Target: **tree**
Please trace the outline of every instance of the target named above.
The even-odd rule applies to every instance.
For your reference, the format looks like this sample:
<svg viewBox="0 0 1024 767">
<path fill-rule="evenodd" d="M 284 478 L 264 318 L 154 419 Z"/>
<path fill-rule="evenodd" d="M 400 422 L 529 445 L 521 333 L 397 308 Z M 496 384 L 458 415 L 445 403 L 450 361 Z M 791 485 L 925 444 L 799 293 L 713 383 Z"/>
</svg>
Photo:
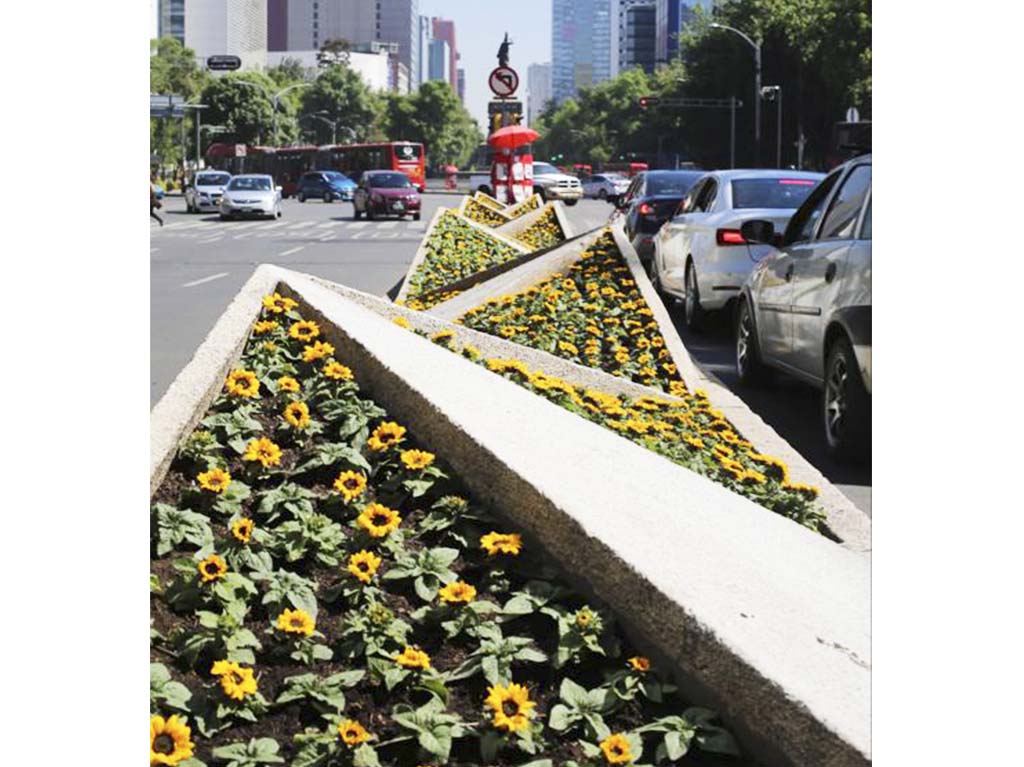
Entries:
<svg viewBox="0 0 1024 767">
<path fill-rule="evenodd" d="M 308 80 L 307 69 L 299 59 L 292 57 L 285 57 L 280 63 L 267 69 L 266 73 L 280 89 L 296 83 L 303 82 Z"/>
<path fill-rule="evenodd" d="M 257 144 L 273 141 L 272 129 L 274 117 L 272 99 L 276 86 L 273 80 L 264 74 L 256 72 L 233 72 L 213 80 L 207 85 L 202 94 L 203 103 L 208 105 L 203 118 L 210 124 L 223 125 L 227 130 L 227 136 L 236 143 Z"/>
<path fill-rule="evenodd" d="M 151 41 L 150 76 L 150 93 L 155 94 L 176 95 L 193 102 L 209 79 L 208 73 L 197 65 L 194 52 L 172 37 L 166 37 Z M 182 160 L 182 126 L 179 119 L 162 117 L 150 119 L 151 154 L 158 158 L 162 164 L 179 164 Z M 194 115 L 189 114 L 185 117 L 184 133 L 187 141 L 194 141 Z M 195 147 L 186 147 L 192 156 Z"/>
<path fill-rule="evenodd" d="M 391 95 L 387 99 L 384 126 L 388 138 L 394 140 L 409 140 L 423 143 L 431 166 L 437 167 L 448 164 L 463 165 L 483 139 L 479 126 L 462 104 L 449 83 L 442 81 L 428 81 L 421 84 L 416 92 L 407 96 Z"/>
<path fill-rule="evenodd" d="M 383 110 L 381 99 L 371 91 L 359 74 L 343 65 L 337 64 L 325 68 L 309 88 L 301 90 L 300 122 L 303 118 L 318 113 L 337 124 L 339 141 L 364 140 L 374 137 L 376 125 Z M 320 143 L 329 143 L 331 131 L 320 121 L 308 121 L 309 125 L 316 125 L 317 134 L 321 139 Z"/>
</svg>

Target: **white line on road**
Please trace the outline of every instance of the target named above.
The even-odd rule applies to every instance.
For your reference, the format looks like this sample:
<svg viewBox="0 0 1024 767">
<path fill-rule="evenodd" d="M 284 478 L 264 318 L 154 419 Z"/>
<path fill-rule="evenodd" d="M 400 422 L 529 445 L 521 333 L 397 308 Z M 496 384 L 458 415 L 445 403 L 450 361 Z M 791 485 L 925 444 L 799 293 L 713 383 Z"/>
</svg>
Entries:
<svg viewBox="0 0 1024 767">
<path fill-rule="evenodd" d="M 150 248 L 150 253 L 152 254 L 160 250 L 158 249 L 160 248 L 152 247 L 154 248 Z"/>
<path fill-rule="evenodd" d="M 343 222 L 335 220 L 330 220 L 317 224 L 317 228 L 326 228 L 335 226 Z"/>
<path fill-rule="evenodd" d="M 301 221 L 292 225 L 288 227 L 290 231 L 311 226 L 315 224 L 316 222 L 312 220 L 306 221 Z"/>
<path fill-rule="evenodd" d="M 361 228 L 369 226 L 370 222 L 366 221 L 355 221 L 351 223 L 350 228 Z"/>
<path fill-rule="evenodd" d="M 392 221 L 388 222 L 384 222 L 378 225 L 378 229 L 390 229 L 396 227 L 399 223 L 396 221 Z"/>
<path fill-rule="evenodd" d="M 197 244 L 211 243 L 221 239 L 224 235 L 223 236 L 223 232 L 215 235 L 207 239 L 198 240 Z"/>
<path fill-rule="evenodd" d="M 289 222 L 286 221 L 282 222 L 274 222 L 267 224 L 262 225 L 258 227 L 259 230 L 264 231 L 286 226 L 287 226 Z"/>
<path fill-rule="evenodd" d="M 182 287 L 192 287 L 218 279 L 228 275 L 229 273 L 225 272 L 213 275 L 183 284 Z"/>
<path fill-rule="evenodd" d="M 294 248 L 293 248 L 278 254 L 278 257 L 282 257 L 290 255 L 298 252 L 304 249 L 305 246 L 299 246 Z"/>
</svg>

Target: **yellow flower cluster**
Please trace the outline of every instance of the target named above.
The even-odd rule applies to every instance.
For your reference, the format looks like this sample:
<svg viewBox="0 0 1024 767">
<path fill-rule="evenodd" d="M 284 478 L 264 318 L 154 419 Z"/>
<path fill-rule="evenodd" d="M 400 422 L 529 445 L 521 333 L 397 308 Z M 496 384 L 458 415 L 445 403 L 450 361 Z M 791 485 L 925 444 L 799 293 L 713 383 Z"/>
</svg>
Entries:
<svg viewBox="0 0 1024 767">
<path fill-rule="evenodd" d="M 512 219 L 503 213 L 481 203 L 472 198 L 466 198 L 462 211 L 462 215 L 467 218 L 477 223 L 493 228 L 509 222 Z"/>
<path fill-rule="evenodd" d="M 492 210 L 504 213 L 506 206 L 491 196 L 477 190 L 474 194 L 472 199 L 478 203 Z"/>
<path fill-rule="evenodd" d="M 253 669 L 244 667 L 232 661 L 221 660 L 214 662 L 210 674 L 219 678 L 224 694 L 235 701 L 242 701 L 248 696 L 257 694 L 258 689 L 257 682 L 255 678 Z"/>
<path fill-rule="evenodd" d="M 566 239 L 559 222 L 553 206 L 549 206 L 547 210 L 536 220 L 514 237 L 532 250 L 538 250 L 554 246 Z"/>
<path fill-rule="evenodd" d="M 505 215 L 512 219 L 517 218 L 541 207 L 542 201 L 538 194 L 534 194 L 525 200 L 521 202 L 508 207 L 504 211 Z"/>
</svg>

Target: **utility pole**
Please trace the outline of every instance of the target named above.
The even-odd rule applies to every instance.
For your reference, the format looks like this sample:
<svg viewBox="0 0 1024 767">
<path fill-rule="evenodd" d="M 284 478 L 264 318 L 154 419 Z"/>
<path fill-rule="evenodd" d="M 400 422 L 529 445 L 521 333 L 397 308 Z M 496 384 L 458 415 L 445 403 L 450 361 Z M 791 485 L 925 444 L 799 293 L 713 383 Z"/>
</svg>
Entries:
<svg viewBox="0 0 1024 767">
<path fill-rule="evenodd" d="M 735 28 L 717 23 L 711 23 L 710 28 L 719 29 L 731 32 L 737 35 L 753 48 L 754 53 L 755 73 L 754 93 L 755 97 L 754 112 L 755 156 L 755 167 L 760 165 L 761 129 L 761 109 L 760 105 L 762 93 L 761 78 L 762 65 L 761 60 L 761 44 L 753 40 L 750 36 Z"/>
<path fill-rule="evenodd" d="M 782 167 L 782 91 L 781 86 L 775 85 L 771 85 L 762 87 L 761 96 L 766 100 L 776 102 L 777 122 L 777 151 L 776 166 L 781 169 Z"/>
</svg>

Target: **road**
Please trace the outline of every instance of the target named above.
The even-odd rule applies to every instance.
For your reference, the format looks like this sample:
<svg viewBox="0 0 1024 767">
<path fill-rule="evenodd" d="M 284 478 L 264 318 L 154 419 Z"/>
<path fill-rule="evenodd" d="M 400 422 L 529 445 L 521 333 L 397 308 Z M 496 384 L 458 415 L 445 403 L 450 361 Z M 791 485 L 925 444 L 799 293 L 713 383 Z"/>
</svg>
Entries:
<svg viewBox="0 0 1024 767">
<path fill-rule="evenodd" d="M 353 221 L 351 204 L 285 201 L 281 220 L 221 222 L 215 214 L 187 215 L 182 197 L 167 198 L 164 209 L 166 226 L 151 228 L 151 405 L 156 402 L 198 347 L 228 304 L 259 263 L 271 263 L 319 276 L 374 294 L 385 295 L 403 278 L 428 222 L 438 207 L 457 205 L 459 196 L 426 193 L 423 197 L 422 221 Z M 731 389 L 865 512 L 871 514 L 870 467 L 841 465 L 828 458 L 821 432 L 819 409 L 820 394 L 815 389 L 782 377 L 770 388 L 750 390 L 736 385 L 731 329 L 723 317 L 712 323 L 704 334 L 692 335 L 682 325 L 677 307 L 670 306 L 682 339 L 695 360 Z M 578 232 L 604 224 L 612 210 L 607 203 L 587 200 L 565 210 Z"/>
</svg>

